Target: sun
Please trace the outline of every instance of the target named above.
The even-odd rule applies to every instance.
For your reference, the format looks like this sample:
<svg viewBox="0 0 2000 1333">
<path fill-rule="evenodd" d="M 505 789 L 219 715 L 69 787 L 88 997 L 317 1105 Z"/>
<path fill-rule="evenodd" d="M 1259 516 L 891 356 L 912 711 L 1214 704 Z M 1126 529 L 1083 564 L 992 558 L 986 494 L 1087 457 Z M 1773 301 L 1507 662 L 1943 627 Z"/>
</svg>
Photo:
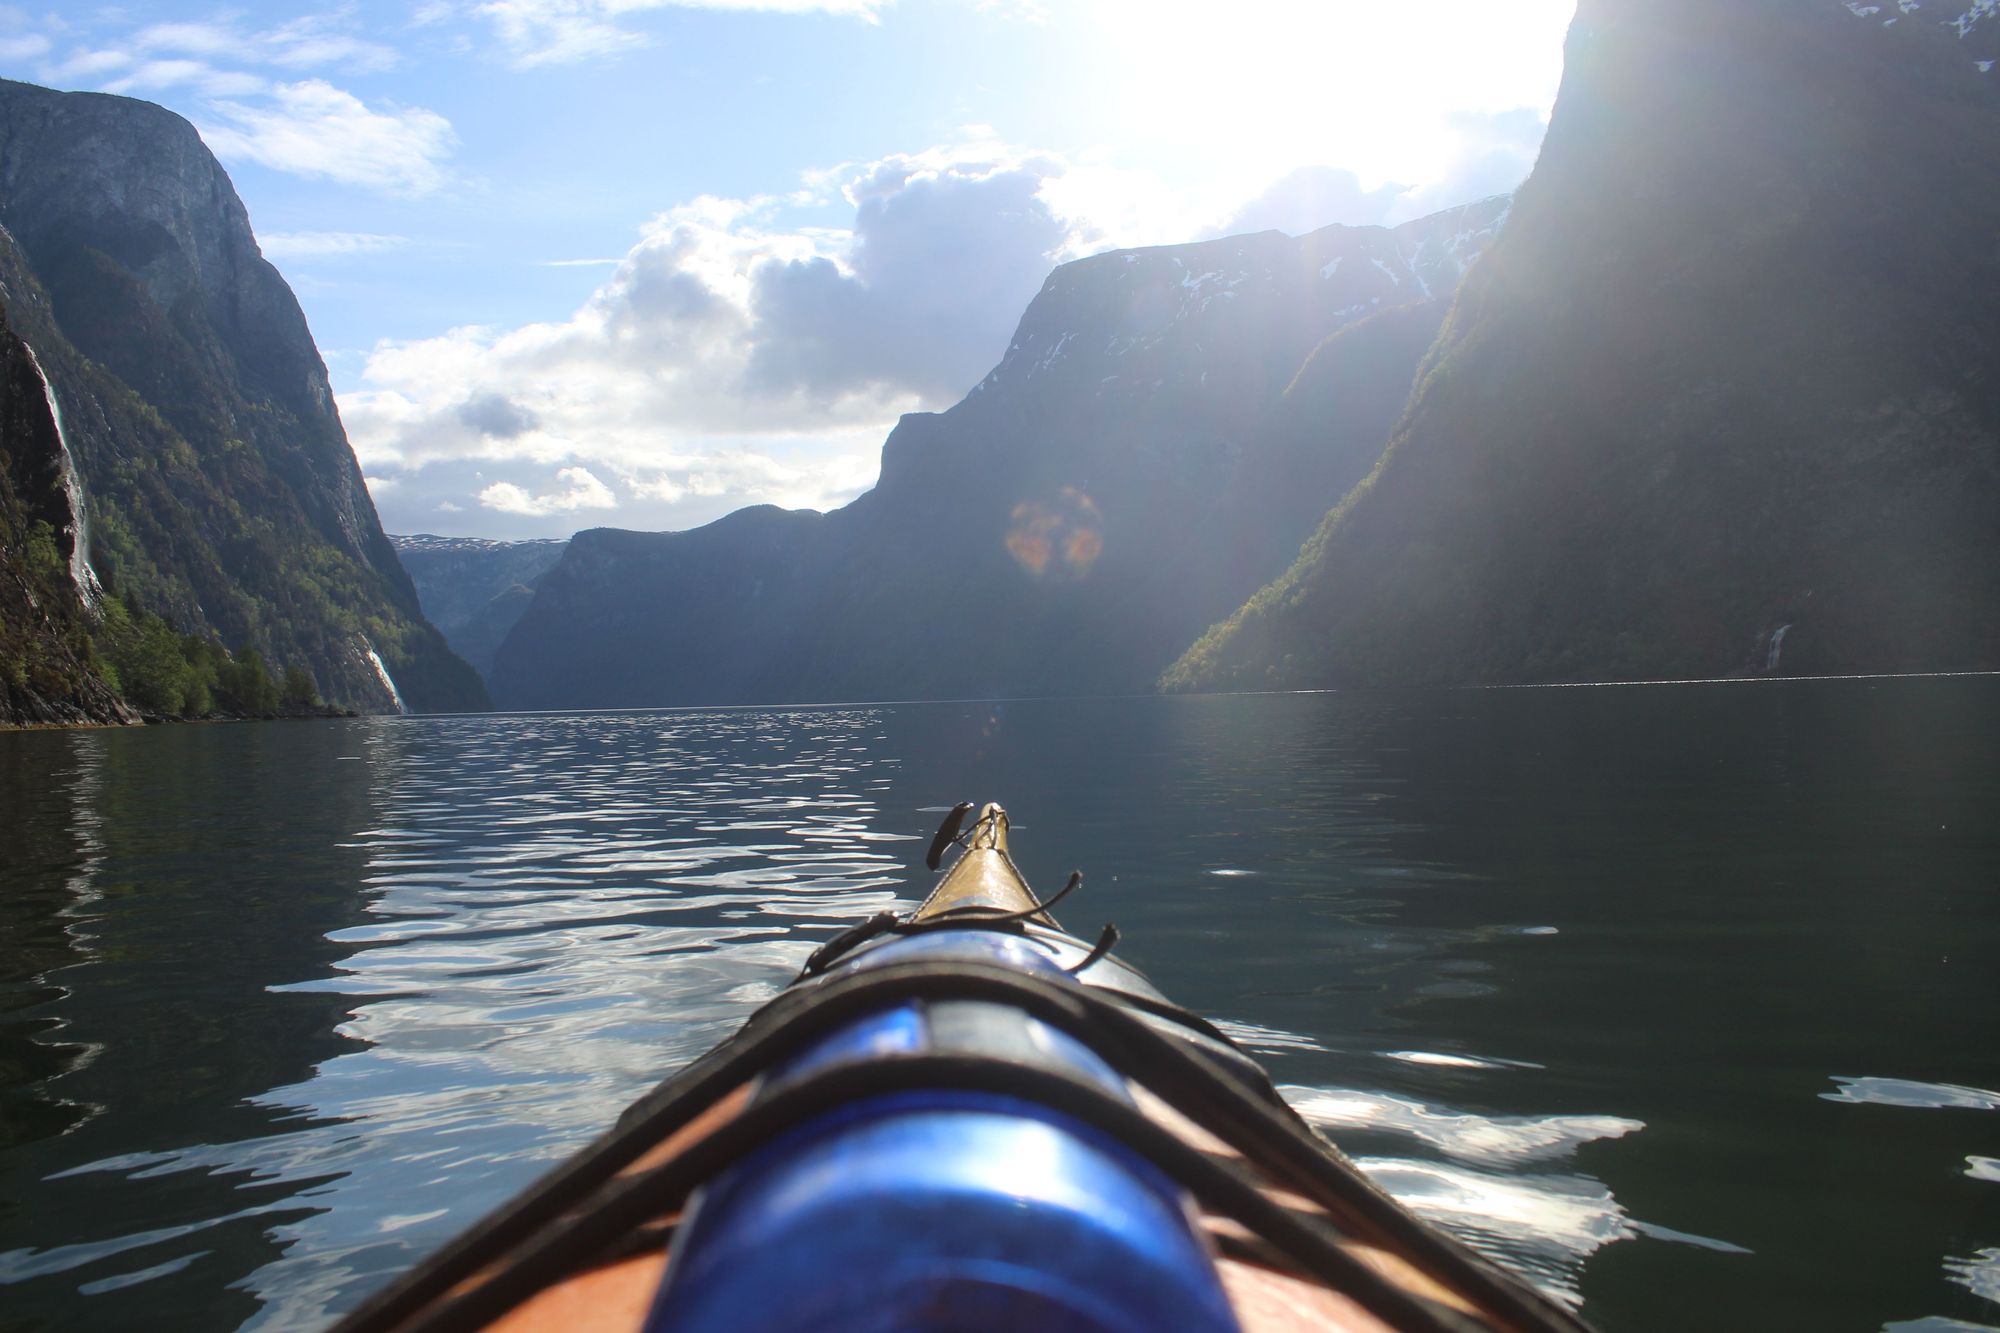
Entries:
<svg viewBox="0 0 2000 1333">
<path fill-rule="evenodd" d="M 1365 0 L 1102 0 L 1095 10 L 1102 61 L 1102 114 L 1126 140 L 1197 159 L 1206 174 L 1236 177 L 1252 190 L 1304 164 L 1353 170 L 1368 187 L 1392 181 L 1417 186 L 1440 176 L 1460 149 L 1463 117 L 1551 106 L 1561 77 L 1563 40 L 1576 0 L 1435 0 L 1420 6 Z"/>
</svg>

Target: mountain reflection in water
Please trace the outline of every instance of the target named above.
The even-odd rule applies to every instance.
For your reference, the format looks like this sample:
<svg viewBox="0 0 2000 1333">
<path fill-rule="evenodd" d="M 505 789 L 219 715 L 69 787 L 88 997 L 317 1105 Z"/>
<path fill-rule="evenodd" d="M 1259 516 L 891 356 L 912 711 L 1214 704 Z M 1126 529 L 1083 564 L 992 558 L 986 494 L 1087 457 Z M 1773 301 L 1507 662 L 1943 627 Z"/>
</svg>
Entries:
<svg viewBox="0 0 2000 1333">
<path fill-rule="evenodd" d="M 419 719 L 0 737 L 0 794 L 15 832 L 0 878 L 0 1326 L 116 1329 L 171 1311 L 189 1328 L 311 1327 L 353 1303 L 605 1127 L 623 1105 L 731 1030 L 837 928 L 919 894 L 935 808 L 960 798 L 1005 800 L 1033 882 L 1088 872 L 1071 924 L 1119 921 L 1126 957 L 1265 1058 L 1293 1104 L 1406 1203 L 1616 1331 L 1686 1326 L 1975 1327 L 2000 1321 L 2000 1186 L 1992 1150 L 2000 1042 L 1997 682 L 1972 680 L 1377 696 L 1281 696 Z"/>
</svg>

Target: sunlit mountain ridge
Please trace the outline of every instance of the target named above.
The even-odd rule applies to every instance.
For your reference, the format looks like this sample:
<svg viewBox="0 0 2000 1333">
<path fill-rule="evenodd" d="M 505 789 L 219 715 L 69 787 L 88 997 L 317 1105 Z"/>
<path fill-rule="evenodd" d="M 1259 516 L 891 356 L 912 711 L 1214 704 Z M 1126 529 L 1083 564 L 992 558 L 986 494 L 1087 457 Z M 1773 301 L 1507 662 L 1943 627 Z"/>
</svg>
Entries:
<svg viewBox="0 0 2000 1333">
<path fill-rule="evenodd" d="M 501 706 L 547 708 L 941 696 L 1101 693 L 1143 690 L 1200 629 L 1282 569 L 1317 519 L 1370 465 L 1443 315 L 1445 300 L 1506 220 L 1504 197 L 1396 227 L 1329 227 L 1297 239 L 1275 232 L 1096 256 L 1059 267 L 1029 306 L 1000 364 L 949 412 L 906 416 L 885 443 L 879 484 L 832 514 L 751 508 L 690 532 L 651 534 L 604 529 L 578 533 L 496 655 L 490 683 Z"/>
</svg>

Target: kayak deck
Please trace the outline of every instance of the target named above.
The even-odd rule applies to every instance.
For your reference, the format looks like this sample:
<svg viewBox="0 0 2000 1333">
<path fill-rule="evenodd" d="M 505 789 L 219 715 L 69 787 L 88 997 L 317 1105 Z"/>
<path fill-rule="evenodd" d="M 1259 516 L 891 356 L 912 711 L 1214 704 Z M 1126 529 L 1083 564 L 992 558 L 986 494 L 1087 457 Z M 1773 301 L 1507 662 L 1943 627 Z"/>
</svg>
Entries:
<svg viewBox="0 0 2000 1333">
<path fill-rule="evenodd" d="M 1370 1183 L 1283 1105 L 1260 1070 L 1198 1019 L 1172 1011 L 1141 976 L 1062 934 L 1011 858 L 1005 810 L 989 804 L 957 842 L 962 853 L 914 913 L 878 930 L 873 922 L 830 944 L 796 985 L 739 1035 L 632 1108 L 614 1131 L 535 1190 L 344 1322 L 347 1332 L 482 1327 L 516 1333 L 642 1328 L 668 1277 L 675 1234 L 706 1178 L 668 1189 L 658 1183 L 738 1135 L 771 1091 L 761 1068 L 735 1076 L 731 1045 L 766 1041 L 819 998 L 835 1005 L 866 992 L 921 994 L 921 963 L 871 963 L 869 952 L 901 938 L 1001 928 L 1087 983 L 1011 980 L 974 965 L 952 984 L 969 994 L 1018 988 L 1020 1002 L 1061 1023 L 1063 995 L 1104 992 L 1101 1017 L 1113 1020 L 1103 1049 L 1153 1054 L 1119 1073 L 1128 1140 L 1148 1142 L 1190 1193 L 1190 1218 L 1243 1333 L 1396 1333 L 1400 1330 L 1586 1330 L 1575 1317 L 1417 1220 Z M 1155 1046 L 1188 1046 L 1189 1071 Z M 1080 1017 L 1071 1035 L 1094 1036 Z M 1091 973 L 1107 969 L 1102 989 Z"/>
<path fill-rule="evenodd" d="M 1010 823 L 1004 809 L 991 803 L 982 809 L 972 828 L 963 835 L 963 851 L 913 915 L 916 921 L 934 920 L 952 912 L 975 908 L 1001 913 L 1031 912 L 1043 925 L 1054 925 L 1010 856 L 1008 845 Z"/>
</svg>

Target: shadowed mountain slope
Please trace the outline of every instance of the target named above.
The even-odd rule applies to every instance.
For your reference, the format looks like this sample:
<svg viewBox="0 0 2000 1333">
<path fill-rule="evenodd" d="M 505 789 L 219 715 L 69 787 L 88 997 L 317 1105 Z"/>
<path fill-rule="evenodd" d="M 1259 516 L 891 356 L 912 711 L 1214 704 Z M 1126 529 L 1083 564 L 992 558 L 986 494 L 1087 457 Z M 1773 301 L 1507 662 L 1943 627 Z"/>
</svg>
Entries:
<svg viewBox="0 0 2000 1333">
<path fill-rule="evenodd" d="M 505 707 L 564 707 L 1098 693 L 1143 690 L 1193 635 L 1281 569 L 1319 516 L 1377 457 L 1451 292 L 1505 217 L 1501 198 L 1392 229 L 1333 227 L 1296 239 L 1275 232 L 1095 257 L 1059 267 L 1027 310 L 1000 365 L 949 412 L 906 416 L 886 441 L 878 486 L 830 515 L 752 508 L 691 532 L 652 534 L 599 530 L 577 534 L 496 656 L 491 687 Z"/>
<path fill-rule="evenodd" d="M 484 677 L 490 673 L 494 651 L 525 610 L 542 575 L 559 560 L 566 544 L 563 540 L 508 541 L 417 535 L 388 537 L 416 589 L 424 613 L 456 652 Z"/>
<path fill-rule="evenodd" d="M 1928 5 L 1883 9 L 1818 0 L 1681 0 L 1643 5 L 1583 0 L 1569 38 L 1565 79 L 1542 154 L 1505 234 L 1466 282 L 1386 457 L 1324 521 L 1291 570 L 1193 647 L 1163 680 L 1169 688 L 1258 688 L 1377 683 L 1517 682 L 2000 668 L 2000 245 L 2000 74 L 1985 68 L 1995 29 L 1983 5 L 1959 22 Z"/>
</svg>

